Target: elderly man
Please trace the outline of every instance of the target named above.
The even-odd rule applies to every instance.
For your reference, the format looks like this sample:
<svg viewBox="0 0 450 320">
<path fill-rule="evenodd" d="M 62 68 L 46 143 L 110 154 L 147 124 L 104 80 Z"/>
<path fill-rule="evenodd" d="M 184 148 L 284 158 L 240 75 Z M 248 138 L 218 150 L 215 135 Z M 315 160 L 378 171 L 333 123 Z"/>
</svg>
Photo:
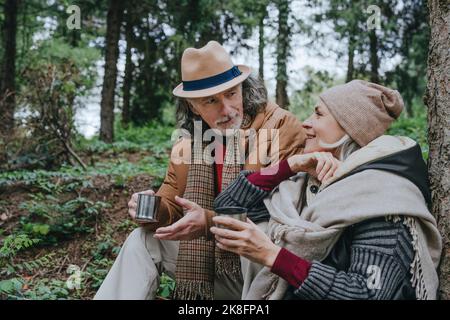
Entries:
<svg viewBox="0 0 450 320">
<path fill-rule="evenodd" d="M 300 122 L 290 113 L 267 100 L 267 92 L 262 82 L 252 76 L 250 68 L 244 65 L 235 66 L 226 50 L 218 42 L 212 41 L 200 49 L 189 48 L 184 51 L 181 62 L 182 83 L 173 90 L 173 94 L 178 97 L 177 120 L 184 134 L 174 145 L 165 180 L 156 194 L 162 198 L 157 216 L 158 222 L 143 224 L 128 236 L 115 262 L 97 293 L 94 299 L 151 299 L 155 297 L 161 273 L 165 272 L 176 279 L 175 299 L 239 299 L 248 289 L 252 277 L 258 272 L 260 267 L 239 256 L 218 249 L 208 231 L 214 214 L 214 200 L 218 193 L 237 177 L 241 170 L 258 170 L 302 151 L 305 139 L 305 134 Z M 263 230 L 267 225 L 268 217 L 250 210 L 247 216 Z M 203 157 L 207 146 L 204 140 L 206 136 L 214 136 L 212 163 Z M 129 214 L 135 219 L 137 195 L 135 193 L 129 203 Z M 154 194 L 151 189 L 141 193 Z M 207 134 L 208 129 L 213 130 L 213 134 Z"/>
</svg>

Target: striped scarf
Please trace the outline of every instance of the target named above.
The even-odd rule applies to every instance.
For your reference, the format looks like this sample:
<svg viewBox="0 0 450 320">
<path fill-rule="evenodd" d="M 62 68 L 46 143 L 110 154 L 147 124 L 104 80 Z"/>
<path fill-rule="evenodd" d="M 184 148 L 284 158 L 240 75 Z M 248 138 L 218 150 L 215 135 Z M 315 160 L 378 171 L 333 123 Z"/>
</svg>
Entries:
<svg viewBox="0 0 450 320">
<path fill-rule="evenodd" d="M 176 286 L 173 298 L 186 300 L 205 299 L 213 300 L 214 296 L 214 282 L 215 276 L 229 276 L 237 281 L 241 279 L 240 259 L 238 255 L 217 248 L 214 241 L 203 238 L 189 241 L 180 241 L 176 270 Z M 184 198 L 196 203 L 205 209 L 212 210 L 215 197 L 215 181 L 214 164 L 204 160 L 204 151 L 207 146 L 206 142 L 193 140 L 191 156 L 191 162 L 188 173 Z M 227 140 L 222 176 L 222 191 L 226 188 L 229 183 L 236 179 L 243 167 L 240 157 L 243 153 L 240 147 L 240 134 L 238 130 L 232 139 Z"/>
</svg>

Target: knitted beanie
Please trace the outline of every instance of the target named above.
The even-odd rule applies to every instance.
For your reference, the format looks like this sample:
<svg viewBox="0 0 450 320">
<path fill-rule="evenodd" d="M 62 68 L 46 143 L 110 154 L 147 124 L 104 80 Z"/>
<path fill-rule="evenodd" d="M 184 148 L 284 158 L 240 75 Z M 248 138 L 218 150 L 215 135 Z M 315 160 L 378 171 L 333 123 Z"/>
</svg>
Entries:
<svg viewBox="0 0 450 320">
<path fill-rule="evenodd" d="M 345 84 L 332 87 L 318 96 L 327 107 L 333 116 L 351 138 L 360 146 L 364 146 L 385 132 L 393 121 L 398 118 L 403 108 L 403 101 L 399 92 L 377 84 L 361 80 L 354 80 Z"/>
</svg>

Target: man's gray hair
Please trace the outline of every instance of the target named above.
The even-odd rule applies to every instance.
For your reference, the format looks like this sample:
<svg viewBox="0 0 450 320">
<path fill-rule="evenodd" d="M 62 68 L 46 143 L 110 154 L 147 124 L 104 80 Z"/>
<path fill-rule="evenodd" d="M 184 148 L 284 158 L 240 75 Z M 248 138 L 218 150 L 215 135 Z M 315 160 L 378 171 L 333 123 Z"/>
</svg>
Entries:
<svg viewBox="0 0 450 320">
<path fill-rule="evenodd" d="M 266 88 L 263 81 L 258 77 L 251 75 L 242 82 L 242 93 L 244 117 L 248 117 L 252 121 L 258 113 L 264 110 L 268 101 Z M 187 130 L 190 134 L 193 134 L 194 128 L 194 121 L 202 119 L 193 113 L 188 101 L 184 98 L 177 98 L 176 105 L 176 119 L 179 128 Z"/>
</svg>

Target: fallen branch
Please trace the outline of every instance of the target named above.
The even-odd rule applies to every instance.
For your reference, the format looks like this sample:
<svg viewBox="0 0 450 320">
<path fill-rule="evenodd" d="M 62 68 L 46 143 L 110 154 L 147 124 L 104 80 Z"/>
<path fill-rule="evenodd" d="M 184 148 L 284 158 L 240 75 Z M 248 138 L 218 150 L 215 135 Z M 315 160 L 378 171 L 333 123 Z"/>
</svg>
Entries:
<svg viewBox="0 0 450 320">
<path fill-rule="evenodd" d="M 65 148 L 68 152 L 82 167 L 85 172 L 87 169 L 87 167 L 82 160 L 75 152 L 66 142 L 64 139 L 61 139 L 62 142 Z"/>
</svg>

